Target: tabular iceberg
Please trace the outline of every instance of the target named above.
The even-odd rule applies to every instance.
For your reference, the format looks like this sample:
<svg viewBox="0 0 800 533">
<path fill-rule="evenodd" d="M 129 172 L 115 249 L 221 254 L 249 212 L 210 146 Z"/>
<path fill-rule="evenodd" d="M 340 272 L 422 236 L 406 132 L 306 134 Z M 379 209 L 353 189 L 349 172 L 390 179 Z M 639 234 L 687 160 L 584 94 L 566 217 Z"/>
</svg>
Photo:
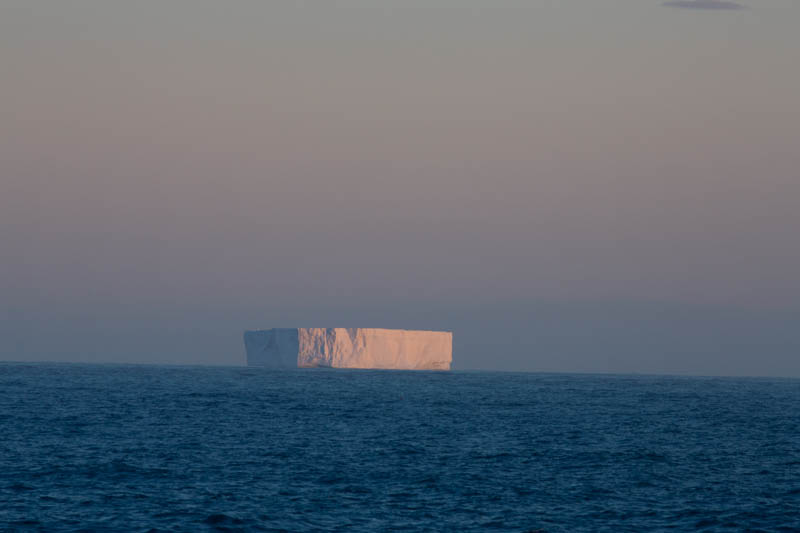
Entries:
<svg viewBox="0 0 800 533">
<path fill-rule="evenodd" d="M 248 366 L 259 366 L 273 368 L 321 367 L 383 369 L 429 370 L 449 370 L 452 360 L 452 333 L 441 331 L 422 331 L 364 328 L 276 328 L 267 330 L 245 331 L 244 338 Z"/>
</svg>

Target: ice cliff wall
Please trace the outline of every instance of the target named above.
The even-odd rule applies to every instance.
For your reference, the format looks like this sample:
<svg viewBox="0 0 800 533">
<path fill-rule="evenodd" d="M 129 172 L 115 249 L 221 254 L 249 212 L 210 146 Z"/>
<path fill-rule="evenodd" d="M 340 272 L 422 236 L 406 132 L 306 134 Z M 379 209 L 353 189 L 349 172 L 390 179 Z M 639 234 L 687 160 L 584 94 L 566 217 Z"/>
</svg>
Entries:
<svg viewBox="0 0 800 533">
<path fill-rule="evenodd" d="M 319 367 L 423 370 L 449 370 L 452 360 L 452 332 L 399 330 L 367 328 L 295 328 L 285 329 L 277 328 L 267 330 L 245 331 L 244 338 L 248 365 L 276 368 Z"/>
</svg>

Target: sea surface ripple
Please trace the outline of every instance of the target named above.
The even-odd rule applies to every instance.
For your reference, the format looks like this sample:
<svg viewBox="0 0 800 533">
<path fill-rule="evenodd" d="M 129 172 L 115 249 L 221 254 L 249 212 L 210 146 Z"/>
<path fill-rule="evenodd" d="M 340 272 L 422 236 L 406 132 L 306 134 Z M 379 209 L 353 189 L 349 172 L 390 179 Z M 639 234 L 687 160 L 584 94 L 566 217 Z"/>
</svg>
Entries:
<svg viewBox="0 0 800 533">
<path fill-rule="evenodd" d="M 800 531 L 800 380 L 496 373 L 308 370 L 272 371 L 253 368 L 137 366 L 59 364 L 0 364 L 0 531 L 609 531 Z"/>
</svg>

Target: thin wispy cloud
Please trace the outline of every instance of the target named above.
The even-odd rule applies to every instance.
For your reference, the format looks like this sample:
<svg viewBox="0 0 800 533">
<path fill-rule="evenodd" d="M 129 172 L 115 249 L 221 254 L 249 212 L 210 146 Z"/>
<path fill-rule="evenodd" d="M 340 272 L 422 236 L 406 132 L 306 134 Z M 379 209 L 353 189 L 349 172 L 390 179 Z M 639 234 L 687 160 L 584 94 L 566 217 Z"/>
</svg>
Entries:
<svg viewBox="0 0 800 533">
<path fill-rule="evenodd" d="M 663 2 L 662 5 L 666 7 L 705 10 L 734 10 L 745 9 L 744 5 L 735 2 L 723 0 L 672 0 Z"/>
</svg>

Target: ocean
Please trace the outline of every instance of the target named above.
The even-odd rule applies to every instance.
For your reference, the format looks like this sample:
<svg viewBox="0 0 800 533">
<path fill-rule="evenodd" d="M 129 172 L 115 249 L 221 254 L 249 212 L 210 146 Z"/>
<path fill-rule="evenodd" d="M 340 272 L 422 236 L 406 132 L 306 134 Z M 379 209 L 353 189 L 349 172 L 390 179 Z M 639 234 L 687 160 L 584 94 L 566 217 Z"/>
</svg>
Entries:
<svg viewBox="0 0 800 533">
<path fill-rule="evenodd" d="M 507 531 L 511 532 L 644 531 L 800 531 L 800 380 L 518 373 L 321 370 L 275 371 L 242 367 L 193 367 L 0 363 L 0 531 Z"/>
</svg>

